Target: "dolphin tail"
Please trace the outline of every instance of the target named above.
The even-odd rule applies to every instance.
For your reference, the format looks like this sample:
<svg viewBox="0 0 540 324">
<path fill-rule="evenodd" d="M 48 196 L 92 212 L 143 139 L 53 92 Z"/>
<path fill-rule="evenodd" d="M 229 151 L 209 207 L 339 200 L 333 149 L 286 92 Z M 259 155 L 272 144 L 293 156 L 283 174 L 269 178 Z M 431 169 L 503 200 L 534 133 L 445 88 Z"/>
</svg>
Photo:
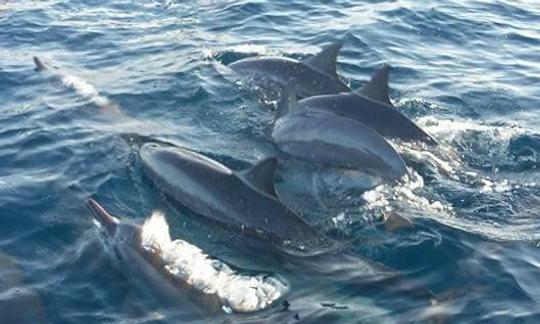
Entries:
<svg viewBox="0 0 540 324">
<path fill-rule="evenodd" d="M 288 82 L 283 88 L 283 91 L 281 92 L 280 99 L 277 104 L 277 109 L 276 120 L 282 117 L 289 112 L 294 110 L 297 108 L 296 85 L 296 80 L 292 77 Z"/>
<path fill-rule="evenodd" d="M 34 55 L 33 60 L 36 66 L 36 71 L 42 71 L 47 70 L 47 66 L 44 64 L 42 60 L 35 56 Z"/>
<path fill-rule="evenodd" d="M 119 221 L 116 217 L 113 216 L 109 213 L 97 202 L 93 198 L 89 198 L 86 203 L 87 206 L 93 214 L 96 220 L 109 234 L 113 234 Z"/>
</svg>

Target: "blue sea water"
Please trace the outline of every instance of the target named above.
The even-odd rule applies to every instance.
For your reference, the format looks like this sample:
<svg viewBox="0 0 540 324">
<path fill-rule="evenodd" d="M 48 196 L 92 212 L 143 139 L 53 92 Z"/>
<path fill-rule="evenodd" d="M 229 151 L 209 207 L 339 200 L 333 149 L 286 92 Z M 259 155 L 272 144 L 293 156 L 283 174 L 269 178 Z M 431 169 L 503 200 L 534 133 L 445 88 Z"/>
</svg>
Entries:
<svg viewBox="0 0 540 324">
<path fill-rule="evenodd" d="M 182 238 L 231 263 L 250 269 L 266 269 L 286 277 L 290 284 L 289 310 L 253 315 L 251 320 L 330 323 L 443 322 L 534 323 L 540 321 L 540 119 L 540 6 L 535 0 L 429 1 L 395 0 L 350 1 L 273 1 L 257 0 L 235 1 L 87 1 L 0 1 L 0 323 L 15 318 L 27 323 L 166 322 L 173 318 L 111 263 L 101 244 L 101 236 L 83 202 L 92 195 L 115 213 L 139 222 L 158 208 L 166 213 L 174 237 Z M 316 53 L 323 45 L 341 38 L 345 44 L 338 58 L 338 72 L 354 89 L 362 86 L 377 67 L 384 63 L 392 64 L 391 97 L 397 108 L 431 134 L 443 145 L 432 149 L 396 143 L 412 174 L 397 184 L 382 184 L 373 188 L 360 179 L 345 179 L 323 171 L 298 173 L 280 169 L 277 187 L 284 199 L 317 228 L 344 243 L 358 256 L 381 264 L 439 296 L 432 305 L 405 294 L 382 296 L 341 280 L 339 276 L 311 276 L 306 268 L 287 269 L 271 255 L 245 247 L 242 238 L 186 210 L 170 204 L 151 184 L 141 170 L 137 147 L 149 139 L 165 140 L 206 154 L 238 170 L 274 152 L 268 136 L 274 113 L 259 95 L 240 86 L 224 65 L 251 55 L 277 55 L 300 59 Z M 415 225 L 389 231 L 382 218 L 390 213 L 399 213 Z M 39 56 L 61 79 L 35 71 L 32 56 Z M 232 314 L 209 318 L 207 322 L 247 320 Z"/>
</svg>

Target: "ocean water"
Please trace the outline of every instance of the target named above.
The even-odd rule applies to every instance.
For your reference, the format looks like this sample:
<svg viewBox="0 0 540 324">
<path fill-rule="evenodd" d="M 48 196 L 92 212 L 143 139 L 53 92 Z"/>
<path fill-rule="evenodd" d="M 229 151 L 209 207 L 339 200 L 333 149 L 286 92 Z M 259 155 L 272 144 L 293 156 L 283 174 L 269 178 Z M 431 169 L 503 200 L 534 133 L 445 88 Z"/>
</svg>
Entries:
<svg viewBox="0 0 540 324">
<path fill-rule="evenodd" d="M 440 322 L 536 323 L 540 321 L 540 106 L 540 6 L 535 0 L 429 1 L 395 0 L 349 1 L 264 1 L 126 1 L 0 1 L 0 323 L 93 323 L 97 322 L 146 323 L 178 321 L 173 310 L 165 309 L 111 263 L 84 201 L 92 195 L 115 214 L 140 222 L 157 209 L 166 214 L 173 238 L 181 238 L 240 268 L 269 271 L 285 278 L 289 284 L 288 307 L 279 304 L 266 312 L 247 316 L 221 313 L 202 322 L 264 321 L 337 323 Z M 185 208 L 174 206 L 155 189 L 142 172 L 137 148 L 146 141 L 163 140 L 207 154 L 234 169 L 241 169 L 274 152 L 268 137 L 274 113 L 266 99 L 242 86 L 226 68 L 226 64 L 252 55 L 277 55 L 300 59 L 316 53 L 323 45 L 340 38 L 345 44 L 338 58 L 338 73 L 354 88 L 361 87 L 380 64 L 391 63 L 391 99 L 398 108 L 443 144 L 435 149 L 395 142 L 412 174 L 396 184 L 373 183 L 362 177 L 340 176 L 323 169 L 296 171 L 280 168 L 276 186 L 284 200 L 320 230 L 344 244 L 354 255 L 397 272 L 401 282 L 410 282 L 433 294 L 435 300 L 405 293 L 392 293 L 385 284 L 370 289 L 336 274 L 316 276 L 308 266 L 289 267 L 283 258 L 246 246 L 238 234 L 205 221 Z M 398 212 L 413 224 L 395 230 L 385 225 L 384 217 Z M 50 68 L 48 73 L 35 72 L 32 56 L 39 56 Z"/>
</svg>

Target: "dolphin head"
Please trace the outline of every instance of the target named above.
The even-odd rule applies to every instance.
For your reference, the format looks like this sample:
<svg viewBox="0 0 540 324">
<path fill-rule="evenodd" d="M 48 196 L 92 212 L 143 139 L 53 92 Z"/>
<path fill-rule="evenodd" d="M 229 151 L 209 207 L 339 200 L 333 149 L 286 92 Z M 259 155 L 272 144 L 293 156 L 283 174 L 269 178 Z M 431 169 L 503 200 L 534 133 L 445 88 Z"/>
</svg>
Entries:
<svg viewBox="0 0 540 324">
<path fill-rule="evenodd" d="M 102 227 L 109 236 L 114 236 L 118 227 L 119 222 L 118 218 L 114 217 L 101 206 L 98 202 L 91 198 L 89 198 L 86 203 L 88 208 L 89 208 L 98 224 Z"/>
<path fill-rule="evenodd" d="M 133 251 L 140 251 L 141 249 L 142 234 L 141 227 L 133 223 L 121 221 L 116 217 L 112 216 L 105 208 L 92 198 L 89 198 L 86 203 L 88 208 L 90 209 L 94 216 L 94 218 L 103 230 L 105 235 L 105 246 L 113 258 L 117 266 L 122 267 L 128 266 L 132 259 Z"/>
<path fill-rule="evenodd" d="M 149 143 L 142 146 L 139 153 L 144 171 L 150 180 L 161 190 L 177 200 L 181 201 L 184 205 L 191 206 L 188 202 L 197 201 L 204 197 L 211 199 L 213 189 L 232 175 L 233 171 L 216 161 L 202 155 L 198 153 L 184 148 Z"/>
<path fill-rule="evenodd" d="M 160 145 L 153 143 L 147 143 L 142 146 L 140 150 L 140 156 L 145 167 L 151 170 L 165 170 L 167 166 L 172 167 L 176 170 L 183 169 L 187 172 L 190 171 L 195 172 L 205 170 L 215 171 L 217 173 L 231 174 L 233 172 L 223 165 L 196 152 L 184 148 Z"/>
</svg>

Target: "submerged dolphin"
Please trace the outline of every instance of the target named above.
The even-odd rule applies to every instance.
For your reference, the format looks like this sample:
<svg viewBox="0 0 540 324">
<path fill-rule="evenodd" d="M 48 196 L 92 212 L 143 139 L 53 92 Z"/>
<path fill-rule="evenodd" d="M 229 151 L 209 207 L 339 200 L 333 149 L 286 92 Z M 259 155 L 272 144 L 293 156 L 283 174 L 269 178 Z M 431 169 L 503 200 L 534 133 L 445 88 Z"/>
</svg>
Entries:
<svg viewBox="0 0 540 324">
<path fill-rule="evenodd" d="M 323 48 L 321 52 L 302 61 L 280 57 L 255 57 L 243 59 L 229 64 L 230 68 L 240 74 L 251 76 L 260 76 L 267 77 L 283 86 L 285 86 L 291 78 L 296 79 L 297 85 L 297 94 L 302 97 L 306 97 L 325 94 L 334 94 L 342 92 L 348 92 L 352 90 L 341 80 L 337 74 L 336 69 L 337 56 L 343 44 L 341 40 Z"/>
<path fill-rule="evenodd" d="M 190 310 L 190 315 L 204 316 L 221 312 L 250 313 L 266 309 L 282 298 L 288 289 L 287 284 L 275 275 L 265 274 L 251 275 L 238 272 L 220 260 L 210 257 L 197 247 L 183 240 L 171 240 L 168 225 L 163 215 L 155 212 L 142 226 L 122 220 L 109 214 L 102 206 L 93 199 L 88 199 L 87 204 L 104 233 L 106 245 L 115 263 L 130 279 L 134 279 L 167 306 L 182 306 L 177 311 Z M 195 308 L 201 314 L 192 314 Z M 192 307 L 186 307 L 185 303 L 190 303 Z"/>
<path fill-rule="evenodd" d="M 35 70 L 41 72 L 47 72 L 65 87 L 72 89 L 79 95 L 91 101 L 99 107 L 116 114 L 121 114 L 120 108 L 106 97 L 100 94 L 98 90 L 93 85 L 82 79 L 72 74 L 62 73 L 49 69 L 45 63 L 39 57 L 32 57 L 35 65 Z"/>
<path fill-rule="evenodd" d="M 141 146 L 140 154 L 144 168 L 152 182 L 169 197 L 199 214 L 221 223 L 239 228 L 243 231 L 267 238 L 275 246 L 292 254 L 304 254 L 318 253 L 334 247 L 334 242 L 315 229 L 281 202 L 274 189 L 273 180 L 277 162 L 275 158 L 264 159 L 251 168 L 241 172 L 234 171 L 216 161 L 195 152 L 182 148 L 162 146 L 151 143 Z"/>
<path fill-rule="evenodd" d="M 0 251 L 0 306 L 1 322 L 6 323 L 34 324 L 43 323 L 49 323 L 46 318 L 41 300 L 37 292 L 30 288 L 24 280 L 25 275 L 17 260 L 4 252 Z"/>
<path fill-rule="evenodd" d="M 296 100 L 296 96 L 294 92 L 294 87 L 291 83 L 282 94 L 282 98 L 278 105 L 278 111 L 271 138 L 279 149 L 293 157 L 327 165 L 332 167 L 359 170 L 390 180 L 396 179 L 407 173 L 406 165 L 393 146 L 386 141 L 383 137 L 361 122 L 329 113 L 305 109 L 305 105 L 299 105 Z"/>
<path fill-rule="evenodd" d="M 362 88 L 353 92 L 310 97 L 299 101 L 298 106 L 303 109 L 322 112 L 327 112 L 361 122 L 374 130 L 380 134 L 386 137 L 408 141 L 418 141 L 433 145 L 437 144 L 436 140 L 400 112 L 394 108 L 389 99 L 388 91 L 389 87 L 388 84 L 390 65 L 386 65 L 376 72 L 368 83 Z"/>
</svg>

